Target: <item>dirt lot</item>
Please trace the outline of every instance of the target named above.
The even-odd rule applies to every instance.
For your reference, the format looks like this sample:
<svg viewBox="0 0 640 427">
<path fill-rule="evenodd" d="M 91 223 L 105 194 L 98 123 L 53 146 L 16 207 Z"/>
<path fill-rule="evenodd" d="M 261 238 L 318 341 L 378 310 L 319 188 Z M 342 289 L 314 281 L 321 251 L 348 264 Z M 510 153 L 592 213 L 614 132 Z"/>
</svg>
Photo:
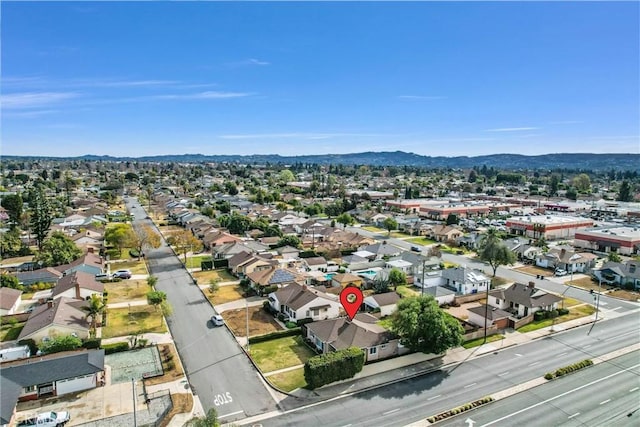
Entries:
<svg viewBox="0 0 640 427">
<path fill-rule="evenodd" d="M 137 300 L 146 300 L 146 295 L 151 289 L 145 280 L 128 280 L 120 282 L 105 283 L 105 289 L 108 293 L 108 299 L 109 303 L 116 303 Z"/>
<path fill-rule="evenodd" d="M 254 336 L 263 335 L 272 332 L 282 330 L 279 324 L 274 320 L 272 316 L 265 312 L 262 307 L 249 307 L 249 336 Z M 229 327 L 235 335 L 245 337 L 247 334 L 246 315 L 246 309 L 238 309 L 224 312 L 223 317 Z"/>
<path fill-rule="evenodd" d="M 638 292 L 631 291 L 619 289 L 617 289 L 608 293 L 607 295 L 610 296 L 627 300 L 632 301 L 639 301 L 640 299 L 640 293 Z"/>
<path fill-rule="evenodd" d="M 146 385 L 153 385 L 173 381 L 184 376 L 184 373 L 181 365 L 178 360 L 178 356 L 173 344 L 159 344 L 158 349 L 161 355 L 164 375 L 144 380 Z"/>
<path fill-rule="evenodd" d="M 208 300 L 214 305 L 218 305 L 233 301 L 235 301 L 243 298 L 242 293 L 242 288 L 238 285 L 228 285 L 226 286 L 220 286 L 219 290 L 214 294 L 211 293 L 209 289 L 204 289 L 203 291 Z"/>
<path fill-rule="evenodd" d="M 554 275 L 554 271 L 535 266 L 523 266 L 515 269 L 526 274 L 534 275 L 534 276 L 538 275 L 542 275 L 546 277 L 549 277 Z"/>
<path fill-rule="evenodd" d="M 583 278 L 566 281 L 565 284 L 578 287 L 589 290 L 592 289 L 595 291 L 599 291 L 599 283 L 589 277 L 583 277 Z M 607 285 L 603 283 L 601 289 L 603 291 L 614 290 L 615 288 Z"/>
</svg>

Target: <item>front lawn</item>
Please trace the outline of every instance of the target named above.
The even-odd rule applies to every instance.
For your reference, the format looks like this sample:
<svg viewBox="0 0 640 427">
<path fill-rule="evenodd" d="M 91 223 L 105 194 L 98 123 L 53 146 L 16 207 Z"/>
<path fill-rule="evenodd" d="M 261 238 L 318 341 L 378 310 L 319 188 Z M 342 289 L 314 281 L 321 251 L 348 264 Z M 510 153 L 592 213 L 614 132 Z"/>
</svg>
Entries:
<svg viewBox="0 0 640 427">
<path fill-rule="evenodd" d="M 640 300 L 640 293 L 636 291 L 625 290 L 621 289 L 616 289 L 606 294 L 609 296 L 613 297 L 627 300 L 632 301 L 636 301 Z"/>
<path fill-rule="evenodd" d="M 273 317 L 264 310 L 261 305 L 257 307 L 249 307 L 249 336 L 254 336 L 263 335 L 268 333 L 282 330 L 279 324 L 275 321 Z M 228 326 L 236 336 L 246 337 L 247 333 L 246 317 L 247 313 L 246 308 L 227 311 L 223 312 L 223 318 Z"/>
<path fill-rule="evenodd" d="M 125 308 L 107 309 L 107 326 L 102 328 L 102 338 L 109 338 L 121 336 L 127 336 L 138 333 L 145 333 L 152 332 L 163 333 L 167 330 L 162 319 L 161 309 L 156 310 L 153 306 L 146 305 L 144 306 L 133 306 L 129 308 Z"/>
<path fill-rule="evenodd" d="M 426 245 L 424 246 L 436 244 L 437 242 L 433 240 L 429 239 L 425 237 L 414 237 L 409 239 L 405 241 L 412 243 L 420 245 Z"/>
<path fill-rule="evenodd" d="M 614 289 L 613 287 L 605 284 L 599 285 L 599 282 L 589 277 L 581 277 L 583 278 L 568 281 L 564 284 L 577 287 L 588 290 L 601 291 L 611 290 Z"/>
<path fill-rule="evenodd" d="M 383 229 L 373 226 L 363 226 L 362 229 L 372 232 L 377 233 L 387 233 L 387 231 Z"/>
<path fill-rule="evenodd" d="M 146 294 L 153 289 L 147 284 L 146 280 L 133 280 L 129 279 L 124 281 L 108 283 L 105 283 L 105 291 L 107 291 L 108 303 L 114 303 L 138 300 L 146 300 Z"/>
<path fill-rule="evenodd" d="M 212 256 L 210 255 L 197 255 L 195 256 L 188 256 L 187 259 L 186 267 L 189 268 L 201 268 L 201 265 L 202 261 L 212 260 Z M 181 260 L 185 259 L 181 256 Z"/>
<path fill-rule="evenodd" d="M 202 271 L 197 271 L 192 273 L 193 277 L 197 280 L 199 284 L 208 284 L 211 279 L 216 280 L 220 282 L 225 282 L 238 281 L 238 279 L 232 275 L 225 269 L 218 269 L 214 270 Z"/>
<path fill-rule="evenodd" d="M 541 275 L 545 277 L 548 277 L 553 276 L 554 272 L 551 270 L 531 265 L 515 268 L 515 270 L 519 271 L 526 274 L 533 275 Z"/>
<path fill-rule="evenodd" d="M 110 264 L 110 268 L 112 272 L 118 270 L 125 269 L 129 269 L 133 275 L 148 275 L 148 270 L 147 270 L 145 262 L 141 260 L 140 261 L 134 260 L 119 262 Z"/>
<path fill-rule="evenodd" d="M 304 376 L 304 368 L 300 368 L 293 370 L 273 375 L 267 377 L 268 381 L 272 383 L 275 386 L 284 391 L 289 392 L 299 388 L 303 388 L 307 385 Z"/>
<path fill-rule="evenodd" d="M 412 297 L 421 295 L 420 294 L 420 290 L 417 290 L 417 288 L 412 287 L 404 285 L 397 286 L 396 291 L 402 298 Z"/>
<path fill-rule="evenodd" d="M 18 323 L 14 325 L 7 324 L 0 326 L 0 341 L 3 342 L 8 341 L 12 341 L 17 339 L 24 326 L 26 322 Z"/>
<path fill-rule="evenodd" d="M 218 305 L 233 301 L 235 301 L 243 298 L 242 292 L 242 288 L 238 285 L 229 285 L 225 286 L 220 286 L 218 291 L 212 294 L 209 289 L 204 289 L 203 291 L 208 300 L 214 305 Z"/>
<path fill-rule="evenodd" d="M 130 251 L 136 249 L 134 248 L 125 247 L 121 250 L 117 248 L 111 248 L 106 250 L 106 253 L 109 258 L 109 260 L 127 260 L 131 259 Z"/>
<path fill-rule="evenodd" d="M 484 344 L 484 338 L 478 338 L 476 339 L 467 341 L 462 344 L 462 346 L 466 349 L 467 349 L 479 346 L 483 344 Z M 505 338 L 503 335 L 499 334 L 496 334 L 488 336 L 486 341 L 487 343 L 501 340 Z"/>
<path fill-rule="evenodd" d="M 250 353 L 252 358 L 263 373 L 266 373 L 303 364 L 311 357 L 315 356 L 315 353 L 307 346 L 304 343 L 301 336 L 286 337 L 262 342 L 250 345 Z"/>
<path fill-rule="evenodd" d="M 585 304 L 571 308 L 569 314 L 558 316 L 555 320 L 555 325 L 568 321 L 591 315 L 595 313 L 595 309 L 593 306 Z M 554 319 L 546 319 L 539 321 L 534 321 L 517 329 L 517 332 L 524 333 L 547 327 L 554 325 Z"/>
</svg>

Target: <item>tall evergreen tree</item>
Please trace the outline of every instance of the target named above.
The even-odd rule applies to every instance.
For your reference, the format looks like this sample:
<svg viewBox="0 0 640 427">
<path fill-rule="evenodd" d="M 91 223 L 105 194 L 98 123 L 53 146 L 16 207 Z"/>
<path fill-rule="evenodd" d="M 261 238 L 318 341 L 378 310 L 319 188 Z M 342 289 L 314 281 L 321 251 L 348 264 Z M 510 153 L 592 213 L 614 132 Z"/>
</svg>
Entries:
<svg viewBox="0 0 640 427">
<path fill-rule="evenodd" d="M 30 203 L 30 210 L 31 214 L 30 223 L 30 227 L 35 236 L 39 250 L 42 249 L 42 245 L 47 235 L 52 222 L 52 215 L 49 202 L 46 197 L 41 187 L 35 193 L 33 198 Z"/>
<path fill-rule="evenodd" d="M 628 181 L 624 180 L 621 185 L 619 191 L 617 199 L 618 201 L 629 202 L 632 200 L 631 187 Z"/>
</svg>

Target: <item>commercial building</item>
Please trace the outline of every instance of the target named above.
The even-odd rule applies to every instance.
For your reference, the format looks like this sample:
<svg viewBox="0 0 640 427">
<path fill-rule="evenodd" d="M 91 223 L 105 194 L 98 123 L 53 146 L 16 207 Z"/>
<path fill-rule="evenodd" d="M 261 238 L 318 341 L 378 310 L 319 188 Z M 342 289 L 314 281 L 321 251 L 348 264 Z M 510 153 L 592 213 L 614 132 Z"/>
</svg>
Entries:
<svg viewBox="0 0 640 427">
<path fill-rule="evenodd" d="M 631 255 L 640 253 L 640 228 L 629 226 L 615 226 L 604 228 L 589 228 L 575 233 L 574 246 L 580 248 L 589 249 L 602 252 L 616 252 L 623 255 Z"/>
<path fill-rule="evenodd" d="M 532 215 L 530 216 L 519 216 L 509 218 L 506 222 L 506 227 L 510 233 L 525 236 L 536 239 L 540 238 L 544 238 L 548 240 L 567 238 L 573 238 L 577 230 L 591 227 L 595 224 L 591 219 L 568 216 L 540 215 Z"/>
</svg>

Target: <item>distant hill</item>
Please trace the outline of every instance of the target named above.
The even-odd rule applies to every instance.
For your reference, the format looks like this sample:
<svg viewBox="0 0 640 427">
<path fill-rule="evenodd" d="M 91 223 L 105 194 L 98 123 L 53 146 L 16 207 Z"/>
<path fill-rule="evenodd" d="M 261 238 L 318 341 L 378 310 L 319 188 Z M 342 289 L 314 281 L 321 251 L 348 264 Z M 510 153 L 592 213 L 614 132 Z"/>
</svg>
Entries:
<svg viewBox="0 0 640 427">
<path fill-rule="evenodd" d="M 187 163 L 202 162 L 222 162 L 252 164 L 276 163 L 281 164 L 300 163 L 391 166 L 418 166 L 434 168 L 467 168 L 484 165 L 504 169 L 549 169 L 628 170 L 640 170 L 640 154 L 617 154 L 565 153 L 530 156 L 514 154 L 498 154 L 470 157 L 466 156 L 450 157 L 439 156 L 434 157 L 399 151 L 393 152 L 364 152 L 360 153 L 293 156 L 267 155 L 212 155 L 192 154 L 131 157 L 120 157 L 89 155 L 63 159 L 76 160 L 110 161 L 173 162 Z M 3 160 L 18 159 L 34 159 L 38 157 L 5 156 Z M 54 158 L 60 160 L 64 158 Z"/>
</svg>

